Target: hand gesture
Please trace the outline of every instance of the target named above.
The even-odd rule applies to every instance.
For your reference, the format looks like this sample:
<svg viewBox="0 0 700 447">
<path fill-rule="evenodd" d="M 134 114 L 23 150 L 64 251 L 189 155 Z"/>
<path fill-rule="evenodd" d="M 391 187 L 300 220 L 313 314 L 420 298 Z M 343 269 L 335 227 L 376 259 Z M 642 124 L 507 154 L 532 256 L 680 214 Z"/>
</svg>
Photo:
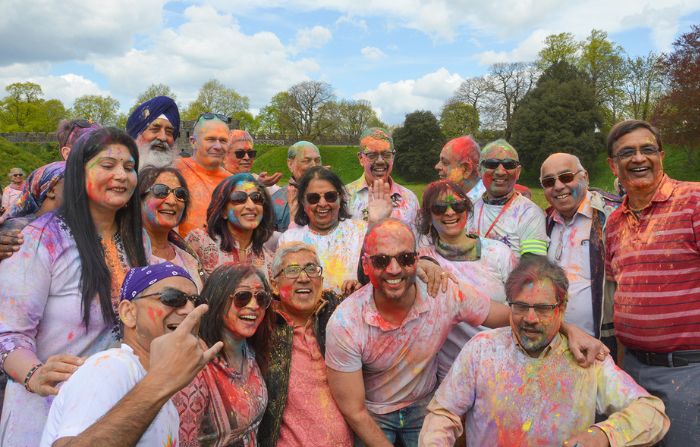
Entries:
<svg viewBox="0 0 700 447">
<path fill-rule="evenodd" d="M 393 210 L 393 205 L 391 199 L 390 184 L 381 179 L 377 179 L 373 183 L 369 188 L 368 219 L 370 225 L 390 216 Z"/>
<path fill-rule="evenodd" d="M 287 187 L 287 202 L 289 207 L 290 219 L 293 222 L 298 209 L 298 190 L 296 184 L 290 181 Z"/>
<path fill-rule="evenodd" d="M 344 280 L 341 286 L 341 292 L 344 298 L 348 296 L 360 288 L 362 285 L 359 281 L 355 280 Z"/>
<path fill-rule="evenodd" d="M 14 252 L 19 251 L 23 242 L 23 237 L 20 230 L 13 230 L 9 231 L 0 231 L 0 260 L 5 259 L 10 257 Z"/>
<path fill-rule="evenodd" d="M 51 395 L 55 395 L 59 392 L 56 386 L 60 383 L 66 381 L 84 362 L 83 358 L 67 354 L 50 356 L 45 364 L 36 370 L 30 379 L 27 385 L 32 392 L 44 397 Z"/>
<path fill-rule="evenodd" d="M 282 176 L 282 172 L 277 172 L 270 175 L 265 171 L 258 173 L 258 180 L 260 184 L 266 187 L 269 187 L 274 185 L 280 180 Z"/>
<path fill-rule="evenodd" d="M 443 293 L 446 292 L 450 281 L 457 283 L 457 278 L 451 273 L 442 269 L 442 267 L 429 260 L 419 259 L 417 263 L 417 277 L 428 285 L 428 292 L 431 297 L 436 297 L 438 293 L 442 290 Z"/>
</svg>

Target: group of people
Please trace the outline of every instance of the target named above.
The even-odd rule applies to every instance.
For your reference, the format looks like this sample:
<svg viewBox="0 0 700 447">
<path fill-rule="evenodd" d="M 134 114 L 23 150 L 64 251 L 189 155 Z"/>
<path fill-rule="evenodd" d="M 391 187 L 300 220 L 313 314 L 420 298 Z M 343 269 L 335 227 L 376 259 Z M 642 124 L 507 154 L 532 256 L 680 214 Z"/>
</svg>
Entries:
<svg viewBox="0 0 700 447">
<path fill-rule="evenodd" d="M 7 378 L 0 425 L 1 446 L 163 445 L 269 446 L 564 445 L 693 445 L 700 441 L 700 298 L 700 185 L 668 178 L 663 171 L 663 149 L 659 132 L 644 121 L 624 121 L 612 128 L 608 140 L 609 165 L 626 191 L 624 198 L 588 187 L 588 174 L 576 156 L 554 152 L 541 166 L 540 180 L 550 207 L 544 212 L 516 185 L 522 168 L 516 149 L 503 139 L 480 147 L 470 135 L 446 143 L 435 168 L 441 180 L 428 184 L 421 200 L 391 177 L 396 152 L 389 131 L 370 127 L 360 137 L 358 156 L 363 176 L 346 186 L 323 162 L 315 144 L 301 140 L 288 149 L 289 184 L 279 187 L 280 173 L 254 172 L 254 141 L 246 131 L 229 129 L 227 117 L 205 112 L 194 123 L 191 158 L 178 157 L 174 148 L 181 120 L 175 102 L 161 95 L 138 106 L 127 120 L 126 132 L 82 120 L 62 121 L 57 135 L 63 159 L 33 171 L 10 202 L 0 233 L 0 366 Z"/>
</svg>

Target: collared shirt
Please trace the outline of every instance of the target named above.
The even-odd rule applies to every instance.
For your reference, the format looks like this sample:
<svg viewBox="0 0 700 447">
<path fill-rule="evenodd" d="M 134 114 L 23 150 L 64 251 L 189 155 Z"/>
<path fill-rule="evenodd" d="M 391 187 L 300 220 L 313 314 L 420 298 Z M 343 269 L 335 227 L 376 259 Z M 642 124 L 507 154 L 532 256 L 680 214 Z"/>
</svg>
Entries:
<svg viewBox="0 0 700 447">
<path fill-rule="evenodd" d="M 587 368 L 578 366 L 570 351 L 566 337 L 557 335 L 538 358 L 532 358 L 518 345 L 510 327 L 479 333 L 466 345 L 429 405 L 420 438 L 420 446 L 452 446 L 455 438 L 461 431 L 461 416 L 466 414 L 467 446 L 539 446 L 562 445 L 563 441 L 593 425 L 596 412 L 608 414 L 608 419 L 595 425 L 605 432 L 612 446 L 627 445 L 650 445 L 662 438 L 669 426 L 662 401 L 658 398 L 650 395 L 622 370 L 617 368 L 610 357 Z"/>
<path fill-rule="evenodd" d="M 591 205 L 591 194 L 588 190 L 585 196 L 573 217 L 569 223 L 555 210 L 551 213 L 554 224 L 550 237 L 550 243 L 548 251 L 548 258 L 563 268 L 569 281 L 568 298 L 566 309 L 565 320 L 578 326 L 594 337 L 595 335 L 593 316 L 589 246 L 593 214 L 594 210 Z"/>
<path fill-rule="evenodd" d="M 629 348 L 655 352 L 670 352 L 680 350 L 700 350 L 700 183 L 676 181 L 665 175 L 650 203 L 637 215 L 629 208 L 627 196 L 622 205 L 608 218 L 606 230 L 606 263 L 605 268 L 608 279 L 617 283 L 614 299 L 614 316 L 615 332 L 620 341 Z"/>
<path fill-rule="evenodd" d="M 490 311 L 490 300 L 466 284 L 452 285 L 447 292 L 441 292 L 434 298 L 428 296 L 426 284 L 417 280 L 415 301 L 404 321 L 396 325 L 385 320 L 376 308 L 373 296 L 373 286 L 368 284 L 344 300 L 333 314 L 327 326 L 326 365 L 336 371 L 351 372 L 362 370 L 365 387 L 365 403 L 369 411 L 378 414 L 385 414 L 408 406 L 432 393 L 436 384 L 437 354 L 452 326 L 461 320 L 475 326 L 482 324 Z"/>
<path fill-rule="evenodd" d="M 529 253 L 541 255 L 547 255 L 547 244 L 549 240 L 546 234 L 544 211 L 528 198 L 516 193 L 516 196 L 505 211 L 503 211 L 505 205 L 494 205 L 485 203 L 483 195 L 474 205 L 474 211 L 470 213 L 467 227 L 468 232 L 493 239 L 499 240 L 509 246 L 517 258 L 524 254 Z M 495 220 L 495 224 L 491 227 Z"/>
<path fill-rule="evenodd" d="M 288 194 L 288 185 L 286 185 L 271 195 L 274 212 L 275 212 L 276 226 L 277 231 L 285 232 L 289 226 L 292 219 L 290 215 L 290 209 L 287 198 Z"/>
<path fill-rule="evenodd" d="M 395 218 L 407 224 L 415 231 L 416 220 L 420 206 L 417 198 L 413 192 L 390 179 L 391 188 L 390 193 L 393 206 L 391 217 Z M 359 179 L 345 186 L 349 196 L 349 210 L 355 219 L 360 219 L 367 221 L 368 217 L 369 187 L 363 174 Z"/>
<path fill-rule="evenodd" d="M 482 197 L 482 196 L 486 191 L 484 184 L 482 179 L 479 180 L 472 188 L 467 194 L 467 196 L 473 204 Z"/>
</svg>

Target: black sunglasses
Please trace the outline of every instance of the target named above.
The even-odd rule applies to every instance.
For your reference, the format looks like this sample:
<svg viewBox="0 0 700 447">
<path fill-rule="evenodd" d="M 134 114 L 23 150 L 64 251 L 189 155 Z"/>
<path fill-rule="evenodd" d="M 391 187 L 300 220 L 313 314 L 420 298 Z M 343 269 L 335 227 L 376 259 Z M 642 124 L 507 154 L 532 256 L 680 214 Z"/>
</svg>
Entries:
<svg viewBox="0 0 700 447">
<path fill-rule="evenodd" d="M 246 202 L 250 198 L 253 203 L 259 205 L 264 204 L 265 200 L 263 194 L 257 191 L 252 192 L 249 194 L 243 191 L 233 191 L 230 195 L 229 199 L 231 203 L 236 204 L 242 204 Z"/>
<path fill-rule="evenodd" d="M 417 253 L 415 252 L 404 252 L 393 256 L 384 254 L 380 254 L 369 256 L 369 257 L 374 268 L 381 269 L 386 269 L 390 264 L 392 259 L 396 259 L 397 263 L 402 267 L 406 267 L 414 265 L 416 263 Z"/>
<path fill-rule="evenodd" d="M 245 290 L 236 292 L 232 296 L 233 300 L 233 304 L 238 308 L 244 308 L 254 297 L 258 305 L 262 309 L 267 309 L 271 303 L 272 299 L 271 295 L 267 292 L 262 290 L 255 292 Z"/>
<path fill-rule="evenodd" d="M 189 193 L 187 189 L 183 187 L 170 188 L 166 185 L 162 184 L 154 184 L 144 192 L 146 193 L 151 193 L 155 197 L 159 199 L 164 199 L 172 192 L 177 200 L 183 202 L 187 202 L 189 198 Z"/>
<path fill-rule="evenodd" d="M 323 193 L 323 197 L 327 203 L 334 203 L 338 201 L 339 195 L 338 191 L 328 191 Z M 320 202 L 321 194 L 317 193 L 307 193 L 305 196 L 306 202 L 311 205 L 314 205 Z"/>
<path fill-rule="evenodd" d="M 459 214 L 468 210 L 468 204 L 466 200 L 460 200 L 462 201 L 446 202 L 438 201 L 432 204 L 430 209 L 432 213 L 438 215 L 442 215 L 446 213 L 448 207 L 452 209 L 455 213 Z"/>
<path fill-rule="evenodd" d="M 168 288 L 160 292 L 144 295 L 137 296 L 136 299 L 158 296 L 161 303 L 174 308 L 179 308 L 185 305 L 189 301 L 193 303 L 195 307 L 207 303 L 206 299 L 197 294 L 190 295 L 176 289 L 172 289 Z"/>
<path fill-rule="evenodd" d="M 91 121 L 82 119 L 72 121 L 69 132 L 67 132 L 64 141 L 60 141 L 61 147 L 65 147 L 70 139 L 71 135 L 72 135 L 76 128 L 90 128 L 93 124 Z"/>
<path fill-rule="evenodd" d="M 220 120 L 227 124 L 231 122 L 231 118 L 222 114 L 216 113 L 205 112 L 205 113 L 200 114 L 196 121 L 194 122 L 196 123 L 200 121 L 200 119 L 208 120 L 215 119 L 215 118 Z"/>
<path fill-rule="evenodd" d="M 520 166 L 520 162 L 512 159 L 507 158 L 505 159 L 486 159 L 481 161 L 482 166 L 487 169 L 493 170 L 497 169 L 499 165 L 503 165 L 504 169 L 509 170 L 514 169 Z"/>
<path fill-rule="evenodd" d="M 541 179 L 541 185 L 545 188 L 550 188 L 554 186 L 558 178 L 560 182 L 566 184 L 571 183 L 574 179 L 576 175 L 583 171 L 579 170 L 574 173 L 572 172 L 567 172 L 556 175 L 558 176 L 546 177 Z"/>
<path fill-rule="evenodd" d="M 255 158 L 257 154 L 257 150 L 247 150 L 249 151 L 243 150 L 237 150 L 233 152 L 236 158 L 238 159 L 242 159 L 245 157 L 246 153 L 250 159 L 251 159 Z"/>
</svg>

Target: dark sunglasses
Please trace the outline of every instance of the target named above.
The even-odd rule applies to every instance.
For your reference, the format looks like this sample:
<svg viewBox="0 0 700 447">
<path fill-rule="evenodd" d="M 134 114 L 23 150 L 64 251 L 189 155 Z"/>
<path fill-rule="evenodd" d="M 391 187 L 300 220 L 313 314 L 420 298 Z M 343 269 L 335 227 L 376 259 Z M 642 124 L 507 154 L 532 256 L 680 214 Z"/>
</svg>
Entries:
<svg viewBox="0 0 700 447">
<path fill-rule="evenodd" d="M 187 202 L 189 198 L 189 193 L 187 189 L 183 187 L 170 188 L 166 185 L 162 184 L 154 184 L 144 192 L 153 194 L 153 196 L 159 199 L 164 199 L 172 192 L 177 200 L 183 202 Z"/>
<path fill-rule="evenodd" d="M 255 158 L 257 154 L 257 150 L 247 150 L 249 151 L 243 150 L 237 150 L 233 152 L 235 153 L 234 154 L 237 159 L 242 159 L 245 157 L 246 153 L 250 159 L 251 159 Z"/>
<path fill-rule="evenodd" d="M 369 257 L 374 268 L 381 269 L 386 269 L 390 264 L 392 259 L 396 259 L 397 263 L 402 267 L 408 267 L 413 265 L 416 263 L 417 253 L 415 252 L 404 252 L 397 255 L 393 256 L 382 254 L 373 255 Z"/>
<path fill-rule="evenodd" d="M 264 204 L 265 200 L 263 194 L 257 191 L 252 192 L 249 194 L 243 191 L 233 191 L 230 195 L 229 199 L 231 203 L 236 204 L 242 204 L 246 202 L 250 198 L 253 203 L 259 205 Z"/>
<path fill-rule="evenodd" d="M 25 175 L 21 173 L 16 173 L 11 175 L 14 177 L 22 177 Z"/>
<path fill-rule="evenodd" d="M 545 188 L 550 188 L 554 186 L 558 178 L 560 182 L 566 184 L 571 183 L 574 179 L 576 175 L 583 171 L 579 170 L 574 173 L 572 172 L 568 172 L 562 173 L 552 177 L 546 177 L 541 179 L 541 185 Z"/>
<path fill-rule="evenodd" d="M 227 116 L 218 113 L 214 113 L 206 112 L 201 114 L 200 114 L 196 121 L 194 122 L 196 123 L 200 121 L 200 119 L 208 120 L 215 119 L 215 118 L 220 120 L 227 124 L 231 122 L 231 118 Z"/>
<path fill-rule="evenodd" d="M 76 128 L 88 128 L 92 126 L 93 122 L 83 119 L 75 120 L 71 123 L 69 132 L 66 133 L 65 141 L 60 141 L 61 147 L 66 146 Z"/>
<path fill-rule="evenodd" d="M 504 169 L 509 170 L 514 169 L 520 166 L 520 162 L 512 159 L 507 158 L 505 159 L 486 159 L 481 161 L 482 166 L 487 169 L 493 170 L 497 169 L 499 165 L 503 165 Z"/>
<path fill-rule="evenodd" d="M 323 197 L 327 203 L 334 203 L 338 201 L 339 197 L 339 193 L 336 191 L 328 191 L 323 193 Z M 305 196 L 307 204 L 314 205 L 320 202 L 321 194 L 317 193 L 307 193 Z"/>
<path fill-rule="evenodd" d="M 193 303 L 195 307 L 207 303 L 206 299 L 196 294 L 190 295 L 176 289 L 166 289 L 160 292 L 144 295 L 137 296 L 136 299 L 158 296 L 160 302 L 170 307 L 179 308 L 185 305 L 189 301 Z"/>
<path fill-rule="evenodd" d="M 460 201 L 450 202 L 446 202 L 438 201 L 432 204 L 430 209 L 432 213 L 438 215 L 442 215 L 446 213 L 448 207 L 452 209 L 455 213 L 459 214 L 468 210 L 468 204 L 466 200 L 462 200 Z"/>
<path fill-rule="evenodd" d="M 267 309 L 271 302 L 272 298 L 270 294 L 265 291 L 258 291 L 254 293 L 250 291 L 245 290 L 236 292 L 232 296 L 233 300 L 233 304 L 238 308 L 244 308 L 254 297 L 258 305 L 262 309 Z"/>
</svg>

